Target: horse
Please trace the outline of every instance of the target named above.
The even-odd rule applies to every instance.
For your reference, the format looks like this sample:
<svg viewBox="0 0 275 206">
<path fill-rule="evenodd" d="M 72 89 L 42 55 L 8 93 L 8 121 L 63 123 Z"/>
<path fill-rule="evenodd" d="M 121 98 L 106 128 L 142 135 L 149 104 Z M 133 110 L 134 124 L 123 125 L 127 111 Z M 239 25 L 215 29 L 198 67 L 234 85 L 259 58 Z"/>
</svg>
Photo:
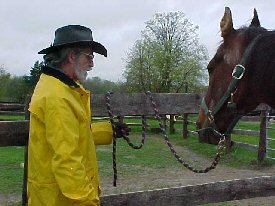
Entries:
<svg viewBox="0 0 275 206">
<path fill-rule="evenodd" d="M 202 101 L 199 111 L 198 119 L 196 123 L 200 142 L 206 142 L 212 144 L 218 144 L 219 140 L 224 137 L 232 146 L 230 135 L 235 125 L 242 116 L 252 111 L 261 103 L 267 104 L 275 109 L 275 32 L 261 27 L 256 9 L 254 9 L 254 15 L 249 26 L 243 26 L 238 29 L 234 29 L 233 24 L 232 16 L 230 8 L 226 7 L 222 18 L 220 22 L 220 26 L 221 36 L 223 39 L 214 56 L 210 61 L 207 67 L 209 78 L 209 85 L 205 96 Z"/>
</svg>

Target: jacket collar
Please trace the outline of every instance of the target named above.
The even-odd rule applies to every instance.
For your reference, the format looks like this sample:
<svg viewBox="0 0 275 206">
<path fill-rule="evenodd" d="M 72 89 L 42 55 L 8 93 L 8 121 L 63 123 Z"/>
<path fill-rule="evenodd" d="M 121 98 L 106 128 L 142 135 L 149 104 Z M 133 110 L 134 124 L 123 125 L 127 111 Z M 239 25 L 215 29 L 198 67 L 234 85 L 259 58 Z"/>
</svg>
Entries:
<svg viewBox="0 0 275 206">
<path fill-rule="evenodd" d="M 54 68 L 50 66 L 43 66 L 42 69 L 42 73 L 43 73 L 50 76 L 54 77 L 58 79 L 64 83 L 69 86 L 74 86 L 72 87 L 78 88 L 80 87 L 74 80 L 70 78 L 64 73 L 60 70 Z"/>
</svg>

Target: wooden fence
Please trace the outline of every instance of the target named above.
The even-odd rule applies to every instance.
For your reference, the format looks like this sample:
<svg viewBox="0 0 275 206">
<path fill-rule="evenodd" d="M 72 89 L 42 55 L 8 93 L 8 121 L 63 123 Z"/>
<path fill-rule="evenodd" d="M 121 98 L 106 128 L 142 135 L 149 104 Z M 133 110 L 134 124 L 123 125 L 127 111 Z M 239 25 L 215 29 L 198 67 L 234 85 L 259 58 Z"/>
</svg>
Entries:
<svg viewBox="0 0 275 206">
<path fill-rule="evenodd" d="M 209 203 L 214 203 L 228 201 L 245 199 L 250 198 L 260 197 L 275 196 L 275 176 L 262 176 L 264 177 L 259 177 L 243 179 L 239 179 L 215 182 L 203 184 L 162 189 L 156 190 L 135 192 L 115 195 L 110 195 L 101 197 L 101 205 L 104 206 L 164 206 L 179 206 L 181 205 L 190 206 Z"/>
<path fill-rule="evenodd" d="M 260 112 L 260 116 L 244 116 L 242 119 L 246 121 L 253 121 L 257 120 L 259 123 L 259 131 L 253 130 L 234 129 L 231 134 L 245 135 L 257 137 L 259 137 L 259 141 L 258 145 L 254 145 L 246 143 L 241 142 L 233 141 L 233 144 L 239 147 L 258 152 L 258 161 L 261 162 L 265 159 L 266 155 L 267 147 L 266 143 L 267 137 L 267 130 L 268 128 L 266 127 L 268 119 L 268 115 L 267 111 L 270 110 L 270 107 L 266 105 L 261 105 L 254 111 L 256 112 Z M 194 122 L 190 121 L 188 121 L 188 115 L 187 113 L 185 118 L 184 116 L 183 125 L 183 138 L 187 138 L 188 135 L 198 136 L 197 132 L 188 129 L 187 125 L 190 124 L 194 124 Z"/>
<path fill-rule="evenodd" d="M 101 197 L 102 206 L 113 205 L 161 205 L 190 205 L 207 203 L 225 201 L 263 196 L 268 196 L 275 195 L 274 175 L 269 177 L 260 177 L 252 179 L 236 180 L 199 185 L 150 191 L 105 196 Z M 202 95 L 198 94 L 153 94 L 161 115 L 171 114 L 174 115 L 182 114 L 184 116 L 183 127 L 187 128 L 187 114 L 192 114 L 197 113 L 201 101 Z M 143 115 L 148 116 L 154 116 L 154 111 L 148 97 L 144 94 L 114 94 L 111 99 L 112 112 L 116 116 L 139 116 Z M 21 121 L 0 121 L 0 146 L 23 146 L 27 143 L 29 127 L 29 120 L 23 120 Z M 106 108 L 104 95 L 92 95 L 92 99 L 91 103 L 93 116 L 103 117 L 108 116 Z M 7 105 L 0 105 L 0 111 L 3 107 L 7 111 Z M 188 130 L 184 130 L 183 135 L 188 134 Z"/>
<path fill-rule="evenodd" d="M 111 105 L 114 116 L 125 116 L 129 115 L 134 116 L 139 116 L 143 115 L 148 116 L 154 116 L 154 111 L 148 97 L 144 94 L 114 94 L 111 99 Z M 159 108 L 159 113 L 164 115 L 165 114 L 175 114 L 192 113 L 196 113 L 199 108 L 199 104 L 202 96 L 199 94 L 152 94 Z M 0 146 L 24 146 L 28 137 L 28 131 L 29 123 L 26 119 L 21 121 L 0 121 Z M 96 95 L 92 95 L 91 100 L 91 104 L 92 112 L 93 116 L 102 117 L 108 116 L 107 109 L 106 111 L 105 95 L 101 94 Z M 1 106 L 0 104 L 0 108 L 4 108 L 7 112 L 7 105 Z M 15 110 L 15 104 L 11 107 Z"/>
<path fill-rule="evenodd" d="M 20 115 L 24 115 L 25 113 L 24 111 L 25 105 L 16 103 L 0 103 L 0 115 L 15 116 Z M 0 118 L 0 120 L 5 120 L 2 118 Z"/>
</svg>

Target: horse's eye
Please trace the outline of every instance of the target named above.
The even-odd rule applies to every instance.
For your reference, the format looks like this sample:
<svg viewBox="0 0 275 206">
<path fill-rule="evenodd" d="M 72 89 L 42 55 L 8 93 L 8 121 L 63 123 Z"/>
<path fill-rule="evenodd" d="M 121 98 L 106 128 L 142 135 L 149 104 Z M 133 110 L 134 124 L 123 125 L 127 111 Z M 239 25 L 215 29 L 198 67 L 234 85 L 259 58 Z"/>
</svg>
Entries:
<svg viewBox="0 0 275 206">
<path fill-rule="evenodd" d="M 209 63 L 207 67 L 208 73 L 211 74 L 214 68 L 215 63 L 213 58 Z"/>
</svg>

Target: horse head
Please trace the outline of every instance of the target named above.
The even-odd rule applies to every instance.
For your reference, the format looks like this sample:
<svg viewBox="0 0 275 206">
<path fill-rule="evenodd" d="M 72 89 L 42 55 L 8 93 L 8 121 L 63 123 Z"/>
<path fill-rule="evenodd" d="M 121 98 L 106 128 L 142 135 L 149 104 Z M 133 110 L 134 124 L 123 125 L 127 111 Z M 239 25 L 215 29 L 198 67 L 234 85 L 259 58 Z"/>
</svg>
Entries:
<svg viewBox="0 0 275 206">
<path fill-rule="evenodd" d="M 254 16 L 249 27 L 242 27 L 238 29 L 234 29 L 233 24 L 231 10 L 226 6 L 225 11 L 220 23 L 220 29 L 223 40 L 214 56 L 207 66 L 209 77 L 209 84 L 207 92 L 203 100 L 201 105 L 197 122 L 197 126 L 199 134 L 199 140 L 202 142 L 207 142 L 213 144 L 218 144 L 221 134 L 225 134 L 228 138 L 231 131 L 241 115 L 254 109 L 262 101 L 256 96 L 256 93 L 253 94 L 253 89 L 249 82 L 252 81 L 249 76 L 248 68 L 244 67 L 250 62 L 252 51 L 257 43 L 258 42 L 257 37 L 261 34 L 267 32 L 267 30 L 261 27 L 256 10 L 254 8 Z"/>
</svg>

